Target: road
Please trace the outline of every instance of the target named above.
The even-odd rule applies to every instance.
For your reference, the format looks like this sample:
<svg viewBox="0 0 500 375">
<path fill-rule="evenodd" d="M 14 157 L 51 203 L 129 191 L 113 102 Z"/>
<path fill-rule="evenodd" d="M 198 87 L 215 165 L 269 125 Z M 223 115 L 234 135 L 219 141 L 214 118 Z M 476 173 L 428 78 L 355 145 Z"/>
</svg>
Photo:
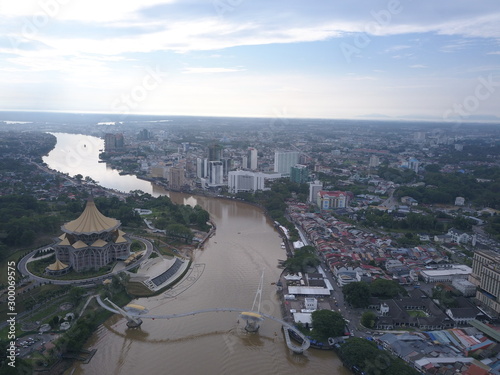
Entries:
<svg viewBox="0 0 500 375">
<path fill-rule="evenodd" d="M 348 326 L 352 333 L 357 337 L 366 337 L 372 335 L 366 333 L 367 330 L 360 325 L 361 316 L 364 310 L 362 309 L 353 309 L 348 306 L 344 300 L 344 297 L 342 292 L 342 288 L 337 284 L 336 279 L 324 261 L 321 265 L 327 277 L 334 289 L 331 295 L 332 305 L 336 311 L 340 312 L 344 318 L 348 321 Z"/>
</svg>

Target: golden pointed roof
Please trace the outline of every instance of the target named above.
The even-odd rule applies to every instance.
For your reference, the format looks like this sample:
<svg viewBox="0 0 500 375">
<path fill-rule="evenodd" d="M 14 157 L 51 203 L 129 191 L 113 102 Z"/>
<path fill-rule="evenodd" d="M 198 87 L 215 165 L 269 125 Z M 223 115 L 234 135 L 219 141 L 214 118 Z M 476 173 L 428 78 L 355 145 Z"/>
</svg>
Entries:
<svg viewBox="0 0 500 375">
<path fill-rule="evenodd" d="M 73 248 L 78 249 L 83 248 L 88 246 L 83 242 L 84 241 L 79 240 L 73 244 Z"/>
<path fill-rule="evenodd" d="M 128 241 L 122 236 L 118 236 L 116 240 L 115 239 L 115 243 L 123 243 Z"/>
<path fill-rule="evenodd" d="M 102 247 L 106 245 L 107 243 L 107 242 L 101 239 L 96 240 L 94 243 L 93 242 L 91 246 L 96 247 Z"/>
<path fill-rule="evenodd" d="M 89 199 L 83 212 L 80 217 L 63 225 L 62 230 L 66 232 L 75 233 L 99 233 L 115 229 L 120 226 L 120 222 L 118 220 L 104 216 L 97 208 L 93 200 L 94 199 Z"/>
<path fill-rule="evenodd" d="M 68 267 L 69 266 L 63 263 L 58 259 L 56 259 L 56 261 L 48 266 L 47 265 L 47 269 L 51 270 L 52 271 L 57 271 L 62 270 Z"/>
<path fill-rule="evenodd" d="M 124 237 L 124 236 L 126 233 L 120 230 L 118 230 L 118 236 L 116 240 L 115 239 L 115 243 L 120 243 L 127 242 L 127 241 Z"/>
<path fill-rule="evenodd" d="M 71 245 L 71 244 L 66 236 L 65 238 L 64 236 L 64 240 L 63 238 L 62 240 L 59 244 L 59 245 L 63 245 L 66 246 Z"/>
</svg>

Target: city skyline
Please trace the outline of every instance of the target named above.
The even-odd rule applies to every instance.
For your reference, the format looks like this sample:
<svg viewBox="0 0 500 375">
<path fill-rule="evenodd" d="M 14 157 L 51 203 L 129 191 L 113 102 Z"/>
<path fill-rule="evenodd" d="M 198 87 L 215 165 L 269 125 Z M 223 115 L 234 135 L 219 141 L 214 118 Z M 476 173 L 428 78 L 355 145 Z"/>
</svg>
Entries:
<svg viewBox="0 0 500 375">
<path fill-rule="evenodd" d="M 0 63 L 2 110 L 20 110 L 143 114 L 288 118 L 408 118 L 450 121 L 485 120 L 497 121 L 500 117 L 500 109 L 495 105 L 500 97 L 500 42 L 500 14 L 496 2 L 486 1 L 476 4 L 464 1 L 443 1 L 438 4 L 429 2 L 389 1 L 324 2 L 310 6 L 297 1 L 272 3 L 222 0 L 185 2 L 152 0 L 97 3 L 93 2 L 52 0 L 2 4 L 0 50 L 3 58 Z"/>
</svg>

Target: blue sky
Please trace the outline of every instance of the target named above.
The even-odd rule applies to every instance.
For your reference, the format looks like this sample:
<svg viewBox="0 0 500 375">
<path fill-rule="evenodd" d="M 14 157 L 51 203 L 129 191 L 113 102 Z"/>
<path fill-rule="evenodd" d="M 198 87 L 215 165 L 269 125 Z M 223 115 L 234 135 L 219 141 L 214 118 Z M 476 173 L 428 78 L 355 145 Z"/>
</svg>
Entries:
<svg viewBox="0 0 500 375">
<path fill-rule="evenodd" d="M 39 110 L 227 116 L 349 118 L 377 116 L 428 118 L 452 121 L 500 115 L 500 8 L 498 1 L 430 0 L 316 0 L 312 1 L 212 0 L 145 0 L 141 1 L 113 0 L 24 0 L 20 2 L 0 0 L 0 110 Z"/>
</svg>

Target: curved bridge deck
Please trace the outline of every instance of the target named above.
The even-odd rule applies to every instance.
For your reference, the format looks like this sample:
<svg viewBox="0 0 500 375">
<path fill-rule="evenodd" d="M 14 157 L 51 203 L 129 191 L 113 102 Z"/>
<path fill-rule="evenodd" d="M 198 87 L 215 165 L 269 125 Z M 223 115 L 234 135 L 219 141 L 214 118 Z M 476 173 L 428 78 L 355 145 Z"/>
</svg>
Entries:
<svg viewBox="0 0 500 375">
<path fill-rule="evenodd" d="M 282 324 L 285 334 L 285 338 L 288 348 L 296 353 L 301 353 L 308 349 L 310 345 L 310 341 L 304 334 L 288 323 L 278 318 L 261 312 L 259 312 L 260 315 L 266 318 Z M 212 312 L 240 312 L 238 313 L 248 312 L 248 310 L 236 308 L 208 308 L 179 314 L 159 315 L 143 314 L 145 315 L 133 315 L 134 317 L 144 319 L 144 318 L 155 319 L 170 319 L 183 317 Z M 291 330 L 299 336 L 303 340 L 302 345 L 299 346 L 294 344 L 291 340 L 288 334 L 288 329 Z M 123 314 L 119 311 L 110 307 L 101 300 L 100 296 L 97 296 L 96 301 L 105 309 L 114 313 Z"/>
</svg>

